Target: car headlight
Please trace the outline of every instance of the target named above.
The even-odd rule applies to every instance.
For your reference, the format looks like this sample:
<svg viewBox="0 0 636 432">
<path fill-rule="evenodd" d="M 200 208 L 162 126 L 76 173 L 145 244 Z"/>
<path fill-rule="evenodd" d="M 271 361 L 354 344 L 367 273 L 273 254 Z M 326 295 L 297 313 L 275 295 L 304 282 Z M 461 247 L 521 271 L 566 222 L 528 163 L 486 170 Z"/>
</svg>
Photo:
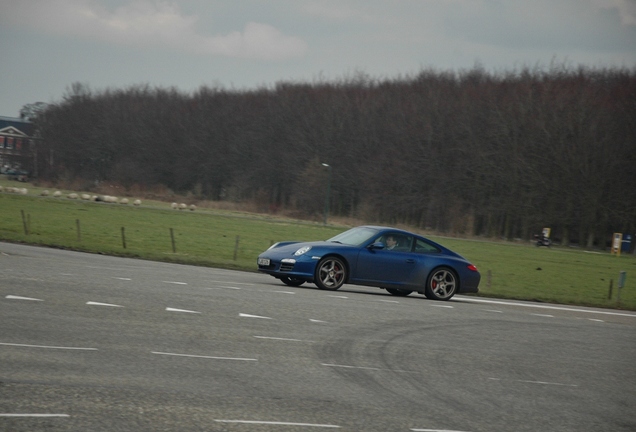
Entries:
<svg viewBox="0 0 636 432">
<path fill-rule="evenodd" d="M 311 246 L 305 246 L 297 250 L 294 254 L 294 256 L 299 256 L 304 254 L 310 250 L 311 248 Z"/>
</svg>

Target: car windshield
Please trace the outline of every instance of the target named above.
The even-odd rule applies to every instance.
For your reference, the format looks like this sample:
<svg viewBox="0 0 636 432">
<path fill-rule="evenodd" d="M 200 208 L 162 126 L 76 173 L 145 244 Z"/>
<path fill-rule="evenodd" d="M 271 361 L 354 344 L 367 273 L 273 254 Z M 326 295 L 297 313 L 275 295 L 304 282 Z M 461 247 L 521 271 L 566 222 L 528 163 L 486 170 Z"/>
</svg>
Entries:
<svg viewBox="0 0 636 432">
<path fill-rule="evenodd" d="M 358 246 L 363 244 L 372 238 L 377 235 L 378 231 L 377 229 L 366 227 L 356 227 L 335 236 L 327 241 L 340 243 L 350 245 Z"/>
</svg>

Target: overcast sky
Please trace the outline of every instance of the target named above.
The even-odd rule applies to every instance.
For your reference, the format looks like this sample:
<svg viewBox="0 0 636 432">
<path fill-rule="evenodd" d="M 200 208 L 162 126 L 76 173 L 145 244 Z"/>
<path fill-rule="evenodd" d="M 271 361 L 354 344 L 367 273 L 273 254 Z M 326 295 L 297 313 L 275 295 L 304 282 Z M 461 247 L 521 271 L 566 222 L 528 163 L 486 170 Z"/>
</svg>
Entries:
<svg viewBox="0 0 636 432">
<path fill-rule="evenodd" d="M 38 102 L 58 103 L 73 83 L 80 82 L 95 90 L 147 84 L 190 92 L 202 86 L 247 89 L 274 85 L 278 82 L 337 81 L 361 72 L 378 79 L 414 75 L 426 68 L 456 71 L 470 69 L 478 63 L 488 72 L 511 71 L 525 66 L 546 68 L 555 60 L 573 66 L 636 68 L 636 0 L 4 0 L 0 1 L 0 116 L 18 117 L 22 105 Z"/>
</svg>

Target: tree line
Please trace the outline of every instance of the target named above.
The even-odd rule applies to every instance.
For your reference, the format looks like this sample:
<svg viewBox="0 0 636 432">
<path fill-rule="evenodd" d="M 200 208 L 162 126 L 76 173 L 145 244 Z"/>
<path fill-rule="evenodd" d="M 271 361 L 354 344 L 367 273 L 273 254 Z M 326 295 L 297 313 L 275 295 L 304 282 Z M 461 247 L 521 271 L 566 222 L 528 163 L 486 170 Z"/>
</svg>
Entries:
<svg viewBox="0 0 636 432">
<path fill-rule="evenodd" d="M 321 218 L 329 180 L 329 206 L 331 215 L 348 216 L 379 223 L 402 224 L 451 233 L 527 239 L 545 227 L 552 227 L 553 236 L 566 244 L 572 241 L 586 246 L 603 245 L 613 232 L 636 232 L 636 69 L 551 66 L 548 70 L 526 68 L 505 72 L 488 72 L 477 66 L 460 72 L 428 70 L 394 79 L 375 79 L 361 73 L 333 82 L 280 82 L 273 86 L 241 91 L 204 86 L 191 93 L 142 85 L 93 92 L 86 84 L 74 83 L 60 101 L 39 111 L 34 119 L 43 140 L 38 149 L 38 174 L 47 179 L 79 179 L 116 182 L 126 187 L 162 185 L 178 193 L 190 192 L 204 199 L 253 202 L 268 210 L 284 209 L 309 218 Z"/>
</svg>

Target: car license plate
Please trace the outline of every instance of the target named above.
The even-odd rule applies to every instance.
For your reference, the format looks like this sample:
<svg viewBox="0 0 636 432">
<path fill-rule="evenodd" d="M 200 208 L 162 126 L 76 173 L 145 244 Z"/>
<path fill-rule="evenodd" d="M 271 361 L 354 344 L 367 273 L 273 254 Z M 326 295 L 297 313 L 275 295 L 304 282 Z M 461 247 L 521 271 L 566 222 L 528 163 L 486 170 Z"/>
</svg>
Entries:
<svg viewBox="0 0 636 432">
<path fill-rule="evenodd" d="M 258 265 L 265 266 L 269 266 L 270 264 L 270 259 L 264 258 L 258 258 Z"/>
</svg>

